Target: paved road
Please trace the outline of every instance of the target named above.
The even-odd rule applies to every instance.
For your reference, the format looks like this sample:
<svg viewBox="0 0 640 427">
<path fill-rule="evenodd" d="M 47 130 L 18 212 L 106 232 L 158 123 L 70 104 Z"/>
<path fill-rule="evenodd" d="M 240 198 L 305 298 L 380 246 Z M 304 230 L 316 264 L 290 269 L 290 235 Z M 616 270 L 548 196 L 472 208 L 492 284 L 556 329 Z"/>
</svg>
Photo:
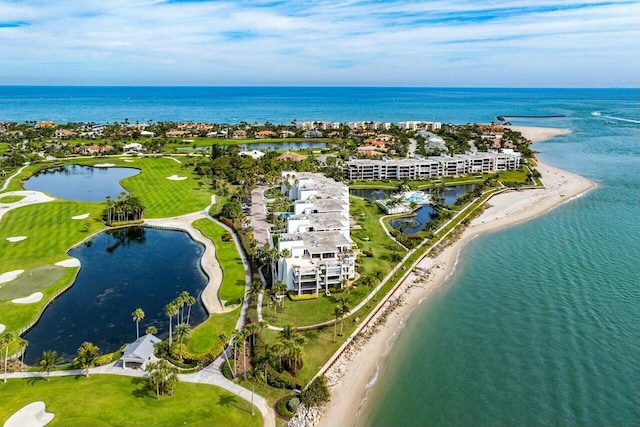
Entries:
<svg viewBox="0 0 640 427">
<path fill-rule="evenodd" d="M 253 235 L 260 247 L 264 246 L 265 244 L 271 247 L 269 228 L 272 225 L 267 222 L 267 216 L 266 203 L 263 192 L 269 188 L 268 186 L 261 186 L 252 190 L 252 207 L 249 216 L 253 229 Z"/>
</svg>

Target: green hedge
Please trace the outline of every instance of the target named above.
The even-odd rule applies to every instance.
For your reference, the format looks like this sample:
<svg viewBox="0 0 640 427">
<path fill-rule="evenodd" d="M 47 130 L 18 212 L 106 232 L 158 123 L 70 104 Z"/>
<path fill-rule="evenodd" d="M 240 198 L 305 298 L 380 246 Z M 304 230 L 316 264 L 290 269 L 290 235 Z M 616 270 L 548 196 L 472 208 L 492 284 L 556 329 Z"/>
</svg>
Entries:
<svg viewBox="0 0 640 427">
<path fill-rule="evenodd" d="M 314 294 L 310 294 L 298 295 L 291 293 L 289 293 L 289 298 L 293 301 L 300 301 L 317 299 L 319 295 Z"/>
<path fill-rule="evenodd" d="M 287 408 L 287 404 L 289 401 L 293 396 L 288 396 L 279 400 L 276 405 L 276 409 L 279 416 L 288 420 L 293 417 L 294 414 Z"/>
</svg>

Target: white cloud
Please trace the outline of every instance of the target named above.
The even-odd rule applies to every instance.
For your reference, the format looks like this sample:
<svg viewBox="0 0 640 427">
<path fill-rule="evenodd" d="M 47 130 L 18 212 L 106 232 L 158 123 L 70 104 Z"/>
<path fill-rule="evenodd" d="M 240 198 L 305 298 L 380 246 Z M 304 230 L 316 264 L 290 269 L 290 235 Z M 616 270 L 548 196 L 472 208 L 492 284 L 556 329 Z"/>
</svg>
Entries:
<svg viewBox="0 0 640 427">
<path fill-rule="evenodd" d="M 293 1 L 272 2 L 255 0 L 242 2 L 216 1 L 171 2 L 163 1 L 6 1 L 0 0 L 0 39 L 3 45 L 3 84 L 277 84 L 451 86 L 637 86 L 640 26 L 637 2 L 594 0 L 573 3 L 559 0 L 451 1 Z"/>
</svg>

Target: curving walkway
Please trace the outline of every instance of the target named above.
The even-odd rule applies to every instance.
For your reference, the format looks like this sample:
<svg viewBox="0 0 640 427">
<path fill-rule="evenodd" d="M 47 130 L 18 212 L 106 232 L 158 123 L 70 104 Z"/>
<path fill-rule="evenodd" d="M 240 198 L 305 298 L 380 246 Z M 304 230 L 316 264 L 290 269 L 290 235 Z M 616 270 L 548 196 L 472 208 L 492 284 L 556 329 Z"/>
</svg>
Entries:
<svg viewBox="0 0 640 427">
<path fill-rule="evenodd" d="M 8 178 L 7 178 L 2 187 L 1 189 L 0 187 L 0 192 L 1 192 L 5 191 L 9 184 L 12 179 L 16 177 L 28 166 L 29 166 L 29 163 L 26 163 L 13 174 Z"/>
</svg>

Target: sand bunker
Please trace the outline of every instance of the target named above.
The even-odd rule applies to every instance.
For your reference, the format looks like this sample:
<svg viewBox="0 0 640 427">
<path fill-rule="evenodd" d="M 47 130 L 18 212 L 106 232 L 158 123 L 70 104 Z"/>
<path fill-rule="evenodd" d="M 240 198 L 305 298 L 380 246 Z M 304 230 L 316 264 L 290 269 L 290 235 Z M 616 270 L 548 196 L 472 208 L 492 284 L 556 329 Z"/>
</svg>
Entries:
<svg viewBox="0 0 640 427">
<path fill-rule="evenodd" d="M 6 325 L 0 324 L 0 334 L 4 331 L 6 327 L 4 326 Z"/>
<path fill-rule="evenodd" d="M 6 283 L 15 280 L 20 274 L 24 272 L 24 270 L 13 270 L 15 271 L 11 271 L 1 274 L 0 275 L 0 283 Z"/>
<path fill-rule="evenodd" d="M 4 424 L 3 427 L 42 427 L 49 423 L 54 417 L 54 413 L 47 413 L 45 403 L 41 401 L 36 401 L 25 406 L 12 415 Z"/>
<path fill-rule="evenodd" d="M 107 168 L 116 166 L 112 163 L 101 163 L 99 164 L 95 164 L 94 167 L 103 168 Z"/>
<path fill-rule="evenodd" d="M 71 258 L 55 263 L 56 266 L 67 267 L 69 268 L 74 267 L 78 267 L 81 265 L 80 261 L 76 258 Z"/>
<path fill-rule="evenodd" d="M 27 297 L 14 299 L 10 302 L 20 304 L 28 304 L 35 303 L 41 301 L 43 297 L 43 293 L 41 292 L 35 292 Z"/>
<path fill-rule="evenodd" d="M 166 178 L 169 180 L 178 181 L 185 180 L 188 178 L 186 177 L 182 177 L 177 175 L 173 175 Z"/>
<path fill-rule="evenodd" d="M 78 215 L 72 217 L 73 220 L 79 220 L 88 218 L 90 214 L 88 213 L 84 214 Z"/>
<path fill-rule="evenodd" d="M 6 238 L 7 241 L 12 242 L 18 242 L 27 239 L 27 236 L 13 236 L 15 237 L 10 237 Z"/>
<path fill-rule="evenodd" d="M 125 160 L 124 161 L 124 162 L 131 163 L 135 162 L 132 160 L 127 159 Z"/>
</svg>

